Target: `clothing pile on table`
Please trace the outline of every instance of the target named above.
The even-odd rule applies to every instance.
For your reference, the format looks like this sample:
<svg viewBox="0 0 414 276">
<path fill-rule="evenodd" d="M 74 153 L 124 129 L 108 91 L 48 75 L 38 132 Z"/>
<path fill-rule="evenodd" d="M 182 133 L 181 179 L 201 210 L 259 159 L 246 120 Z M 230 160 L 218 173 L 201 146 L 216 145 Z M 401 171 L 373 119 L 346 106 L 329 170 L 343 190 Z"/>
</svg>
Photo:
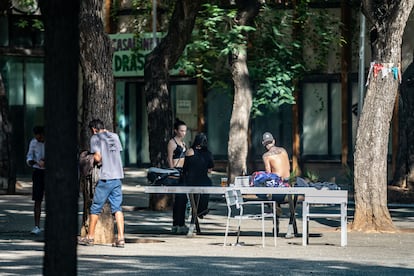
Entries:
<svg viewBox="0 0 414 276">
<path fill-rule="evenodd" d="M 311 187 L 315 188 L 319 190 L 323 189 L 334 190 L 338 190 L 342 189 L 335 183 L 327 182 L 308 182 L 304 179 L 300 177 L 297 177 L 295 187 Z"/>
<path fill-rule="evenodd" d="M 255 187 L 273 187 L 277 188 L 282 187 L 290 187 L 289 183 L 289 179 L 285 179 L 274 173 L 268 173 L 264 171 L 257 171 L 252 174 L 251 179 L 250 186 Z"/>
</svg>

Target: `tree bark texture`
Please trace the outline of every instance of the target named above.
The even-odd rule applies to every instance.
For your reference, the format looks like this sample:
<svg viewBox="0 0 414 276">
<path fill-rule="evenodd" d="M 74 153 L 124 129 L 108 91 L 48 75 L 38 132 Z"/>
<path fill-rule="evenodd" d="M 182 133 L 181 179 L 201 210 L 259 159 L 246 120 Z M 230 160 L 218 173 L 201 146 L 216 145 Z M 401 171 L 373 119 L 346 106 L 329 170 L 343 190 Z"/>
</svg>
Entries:
<svg viewBox="0 0 414 276">
<path fill-rule="evenodd" d="M 80 63 L 83 75 L 82 84 L 82 97 L 81 112 L 80 133 L 80 150 L 89 150 L 91 133 L 88 124 L 92 119 L 99 119 L 103 121 L 106 128 L 111 131 L 114 131 L 114 81 L 112 69 L 112 47 L 111 42 L 108 36 L 104 31 L 103 18 L 103 0 L 85 0 L 81 2 L 79 27 L 80 29 Z M 107 202 L 99 218 L 95 233 L 95 243 L 100 244 L 113 243 L 114 227 L 113 219 Z M 84 208 L 84 215 L 81 235 L 88 233 L 89 225 L 89 208 Z M 93 196 L 84 198 L 84 206 L 90 206 L 92 201 Z M 83 191 L 86 195 L 89 191 Z"/>
<path fill-rule="evenodd" d="M 80 185 L 84 201 L 83 209 L 82 226 L 80 235 L 83 237 L 89 233 L 89 221 L 90 209 L 95 191 L 96 185 L 99 179 L 99 169 L 95 166 L 92 171 L 92 175 L 86 177 L 82 176 L 80 178 Z M 95 233 L 94 240 L 102 244 L 109 243 L 113 241 L 114 237 L 114 219 L 111 213 L 110 205 L 107 202 L 104 206 L 97 223 Z"/>
<path fill-rule="evenodd" d="M 228 173 L 229 183 L 233 183 L 236 176 L 241 175 L 247 172 L 247 167 L 246 162 L 248 154 L 249 142 L 248 135 L 251 106 L 252 106 L 252 92 L 247 64 L 247 49 L 245 48 L 239 52 L 234 51 L 231 60 L 231 70 L 234 87 L 234 95 L 232 112 L 230 121 L 228 149 Z M 236 1 L 238 11 L 235 22 L 241 26 L 248 25 L 259 12 L 260 3 L 256 1 Z"/>
<path fill-rule="evenodd" d="M 13 156 L 12 137 L 12 127 L 11 122 L 9 116 L 9 110 L 7 97 L 2 78 L 1 73 L 0 74 L 0 189 L 7 189 L 7 193 L 11 194 L 15 193 L 16 175 L 15 165 Z"/>
<path fill-rule="evenodd" d="M 114 81 L 112 67 L 112 54 L 113 54 L 111 41 L 109 37 L 104 31 L 103 20 L 102 15 L 103 1 L 97 0 L 85 0 L 81 2 L 80 20 L 79 24 L 80 28 L 80 63 L 82 70 L 83 77 L 82 82 L 82 105 L 81 109 L 82 118 L 81 122 L 80 149 L 89 149 L 89 142 L 91 134 L 88 124 L 92 119 L 101 119 L 104 123 L 106 128 L 111 131 L 114 131 Z"/>
<path fill-rule="evenodd" d="M 402 84 L 400 87 L 400 93 L 399 97 L 400 101 L 399 108 L 399 144 L 397 160 L 397 164 L 394 177 L 393 184 L 402 188 L 406 188 L 412 191 L 414 190 L 414 113 L 412 112 L 414 109 L 414 61 L 405 71 L 402 78 Z"/>
<path fill-rule="evenodd" d="M 196 16 L 201 6 L 202 0 L 182 0 L 176 2 L 172 17 L 170 21 L 168 33 L 150 54 L 146 58 L 144 75 L 145 81 L 145 92 L 147 105 L 148 121 L 149 149 L 151 165 L 157 167 L 167 166 L 167 144 L 172 135 L 172 111 L 170 95 L 169 72 L 181 56 L 188 42 L 189 42 L 194 25 Z"/>
<path fill-rule="evenodd" d="M 45 162 L 46 166 L 45 181 L 46 216 L 45 231 L 45 249 L 43 275 L 77 275 L 77 252 L 76 252 L 78 229 L 78 199 L 79 195 L 77 157 L 77 104 L 79 57 L 79 32 L 78 25 L 80 1 L 46 0 L 39 2 L 43 16 L 45 31 L 45 122 Z"/>
<path fill-rule="evenodd" d="M 390 74 L 383 78 L 380 71 L 377 75 L 375 71 L 368 77 L 370 77 L 364 104 L 360 118 L 357 133 L 354 159 L 355 185 L 355 213 L 352 228 L 359 231 L 396 231 L 387 207 L 387 159 L 389 130 L 399 82 Z M 375 63 L 385 67 L 400 66 L 402 36 L 408 17 L 413 6 L 413 2 L 409 0 L 402 0 L 388 4 L 384 1 L 380 3 L 376 1 L 363 1 L 363 9 L 364 13 L 374 26 L 371 30 L 372 59 Z"/>
<path fill-rule="evenodd" d="M 299 85 L 299 79 L 293 79 L 294 89 L 293 93 L 295 100 L 295 104 L 292 105 L 292 172 L 297 175 L 301 175 L 302 171 L 301 172 L 302 163 L 300 151 L 300 117 L 298 104 L 301 99 L 301 93 Z M 296 62 L 303 64 L 303 48 L 304 42 L 303 27 L 300 19 L 300 15 L 298 11 L 298 1 L 294 0 L 292 2 L 293 10 L 293 14 L 292 23 L 293 27 L 292 32 L 292 36 L 294 41 L 298 41 L 301 43 L 297 43 L 300 47 L 293 47 L 294 55 L 298 60 Z"/>
</svg>

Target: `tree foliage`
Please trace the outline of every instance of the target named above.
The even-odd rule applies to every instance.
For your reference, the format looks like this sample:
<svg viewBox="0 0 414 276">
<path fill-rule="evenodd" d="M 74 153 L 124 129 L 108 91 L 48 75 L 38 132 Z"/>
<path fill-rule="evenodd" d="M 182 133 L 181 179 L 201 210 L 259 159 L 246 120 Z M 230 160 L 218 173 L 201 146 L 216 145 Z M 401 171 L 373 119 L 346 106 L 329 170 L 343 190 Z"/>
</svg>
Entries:
<svg viewBox="0 0 414 276">
<path fill-rule="evenodd" d="M 12 2 L 14 7 L 15 8 L 21 12 L 28 14 L 32 14 L 38 10 L 38 1 L 36 0 L 16 0 Z M 44 27 L 43 22 L 41 19 L 35 18 L 22 18 L 16 23 L 19 28 L 29 28 L 29 27 L 37 30 L 44 31 Z"/>
<path fill-rule="evenodd" d="M 202 9 L 197 17 L 195 29 L 191 42 L 187 46 L 186 55 L 181 57 L 179 61 L 180 65 L 185 67 L 186 71 L 204 79 L 208 82 L 210 87 L 217 87 L 228 88 L 227 80 L 230 76 L 228 58 L 235 52 L 245 52 L 245 48 L 247 44 L 244 34 L 256 30 L 251 26 L 238 25 L 234 23 L 234 17 L 236 16 L 237 10 L 233 8 L 223 8 L 216 4 L 204 4 Z"/>
<path fill-rule="evenodd" d="M 301 78 L 304 73 L 313 70 L 322 70 L 326 67 L 328 55 L 333 45 L 339 45 L 344 42 L 339 33 L 340 22 L 328 13 L 318 10 L 309 8 L 309 1 L 300 1 L 291 9 L 281 9 L 271 5 L 263 5 L 252 26 L 239 26 L 233 21 L 237 9 L 209 3 L 204 5 L 197 18 L 195 31 L 191 42 L 187 47 L 187 55 L 182 57 L 179 62 L 186 71 L 204 79 L 213 87 L 219 87 L 226 91 L 230 91 L 227 80 L 229 76 L 229 54 L 233 51 L 244 51 L 243 47 L 246 46 L 249 54 L 248 65 L 254 87 L 252 111 L 253 116 L 262 116 L 268 111 L 273 111 L 283 104 L 295 104 L 293 93 L 295 88 L 294 81 Z M 305 36 L 295 37 L 293 32 L 294 26 L 299 26 Z M 302 51 L 306 47 L 312 49 L 312 55 L 307 55 Z M 247 40 L 243 40 L 245 35 L 249 36 Z"/>
<path fill-rule="evenodd" d="M 252 34 L 251 40 L 253 41 L 250 49 L 252 53 L 249 60 L 249 68 L 252 73 L 252 77 L 256 82 L 257 88 L 253 101 L 252 112 L 254 116 L 261 116 L 267 111 L 272 111 L 284 104 L 295 104 L 293 93 L 295 88 L 293 80 L 297 78 L 306 69 L 300 56 L 295 55 L 302 47 L 301 42 L 292 38 L 292 24 L 293 18 L 291 13 L 281 10 L 276 11 L 265 5 L 256 20 L 256 24 L 258 31 Z"/>
</svg>

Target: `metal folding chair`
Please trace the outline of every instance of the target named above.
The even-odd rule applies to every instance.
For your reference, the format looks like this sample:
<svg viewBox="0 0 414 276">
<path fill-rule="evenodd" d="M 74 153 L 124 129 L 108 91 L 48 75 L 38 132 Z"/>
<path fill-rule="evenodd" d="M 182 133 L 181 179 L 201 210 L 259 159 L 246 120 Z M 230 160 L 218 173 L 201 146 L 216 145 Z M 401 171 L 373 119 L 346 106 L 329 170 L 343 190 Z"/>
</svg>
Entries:
<svg viewBox="0 0 414 276">
<path fill-rule="evenodd" d="M 255 220 L 261 220 L 262 224 L 262 246 L 265 247 L 265 218 L 273 218 L 273 225 L 274 245 L 276 246 L 277 229 L 276 218 L 276 201 L 247 201 L 245 202 L 239 189 L 230 189 L 226 191 L 225 195 L 228 211 L 227 222 L 226 226 L 224 242 L 224 246 L 228 245 L 227 244 L 227 238 L 229 229 L 230 219 L 234 219 L 238 220 L 238 227 L 236 245 L 240 244 L 239 243 L 240 231 L 241 225 L 241 221 L 246 219 Z M 245 214 L 245 205 L 259 205 L 261 208 L 261 213 Z M 272 209 L 272 213 L 265 213 L 265 204 L 270 204 Z M 238 214 L 232 215 L 233 210 L 237 211 L 238 209 Z"/>
</svg>

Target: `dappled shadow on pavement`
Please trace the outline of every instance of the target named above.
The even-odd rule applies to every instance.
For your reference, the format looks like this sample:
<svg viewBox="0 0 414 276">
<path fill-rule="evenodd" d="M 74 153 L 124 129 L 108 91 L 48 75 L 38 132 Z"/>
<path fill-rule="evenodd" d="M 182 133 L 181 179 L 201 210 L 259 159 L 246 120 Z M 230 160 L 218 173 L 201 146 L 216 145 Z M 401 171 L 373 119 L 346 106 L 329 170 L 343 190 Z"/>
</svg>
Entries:
<svg viewBox="0 0 414 276">
<path fill-rule="evenodd" d="M 125 254 L 122 248 L 109 254 L 89 254 L 85 251 L 78 256 L 78 275 L 171 275 L 175 274 L 182 275 L 311 275 L 392 275 L 413 275 L 414 269 L 410 268 L 385 266 L 386 265 L 362 264 L 346 261 L 289 259 L 283 258 L 283 251 L 280 258 L 254 257 L 204 256 L 202 251 L 199 256 L 172 256 L 167 254 L 155 256 L 147 256 L 145 252 L 137 252 L 133 254 Z M 0 247 L 0 275 L 42 275 L 42 253 L 43 247 L 41 243 L 36 244 L 14 243 L 10 251 L 10 244 L 2 243 Z M 14 258 L 9 258 L 12 253 Z M 172 249 L 166 247 L 166 251 Z M 230 249 L 222 249 L 225 251 Z"/>
<path fill-rule="evenodd" d="M 411 252 L 414 245 L 414 237 L 412 233 L 376 234 L 348 233 L 348 247 L 340 248 L 339 220 L 325 219 L 313 220 L 310 230 L 310 246 L 302 247 L 300 237 L 288 240 L 279 237 L 276 247 L 271 246 L 261 247 L 261 229 L 256 225 L 243 224 L 241 240 L 247 245 L 240 247 L 222 247 L 227 211 L 223 197 L 213 196 L 210 201 L 211 212 L 201 222 L 202 234 L 190 239 L 183 236 L 170 235 L 172 217 L 171 211 L 159 212 L 148 210 L 148 195 L 143 192 L 143 180 L 145 175 L 142 173 L 125 180 L 124 200 L 126 229 L 126 245 L 124 249 L 114 248 L 109 245 L 96 245 L 92 247 L 78 247 L 78 275 L 169 275 L 173 274 L 188 275 L 373 275 L 414 275 L 414 262 Z M 42 275 L 43 252 L 44 248 L 43 236 L 31 236 L 29 232 L 33 224 L 33 203 L 29 195 L 9 196 L 0 196 L 0 275 Z M 413 228 L 414 217 L 413 207 L 395 206 L 389 209 L 398 227 Z M 283 206 L 284 211 L 281 220 L 281 233 L 286 232 L 288 208 Z M 297 210 L 299 232 L 301 232 L 301 204 Z M 234 224 L 228 242 L 235 242 L 235 229 Z M 352 221 L 353 205 L 349 204 L 348 217 Z M 321 211 L 328 211 L 333 206 L 324 206 Z M 267 232 L 269 246 L 272 240 Z"/>
<path fill-rule="evenodd" d="M 12 240 L 6 241 L 2 240 L 0 243 L 0 275 L 4 276 L 7 275 L 42 275 L 43 251 L 44 247 L 44 243 L 42 242 L 24 240 Z"/>
<path fill-rule="evenodd" d="M 317 275 L 373 275 L 377 274 L 386 275 L 392 274 L 403 275 L 409 275 L 414 273 L 414 269 L 397 268 L 393 267 L 364 265 L 347 262 L 329 261 L 317 261 L 271 258 L 258 258 L 222 257 L 188 256 L 182 257 L 160 256 L 152 257 L 140 255 L 126 257 L 118 257 L 108 256 L 116 266 L 109 267 L 105 265 L 105 261 L 101 260 L 102 256 L 95 256 L 92 255 L 80 257 L 79 275 L 88 275 L 90 270 L 87 269 L 93 267 L 95 275 L 111 274 L 134 275 L 171 275 L 175 274 L 182 275 L 308 275 L 312 274 Z M 82 262 L 88 262 L 90 266 L 84 266 Z"/>
</svg>

